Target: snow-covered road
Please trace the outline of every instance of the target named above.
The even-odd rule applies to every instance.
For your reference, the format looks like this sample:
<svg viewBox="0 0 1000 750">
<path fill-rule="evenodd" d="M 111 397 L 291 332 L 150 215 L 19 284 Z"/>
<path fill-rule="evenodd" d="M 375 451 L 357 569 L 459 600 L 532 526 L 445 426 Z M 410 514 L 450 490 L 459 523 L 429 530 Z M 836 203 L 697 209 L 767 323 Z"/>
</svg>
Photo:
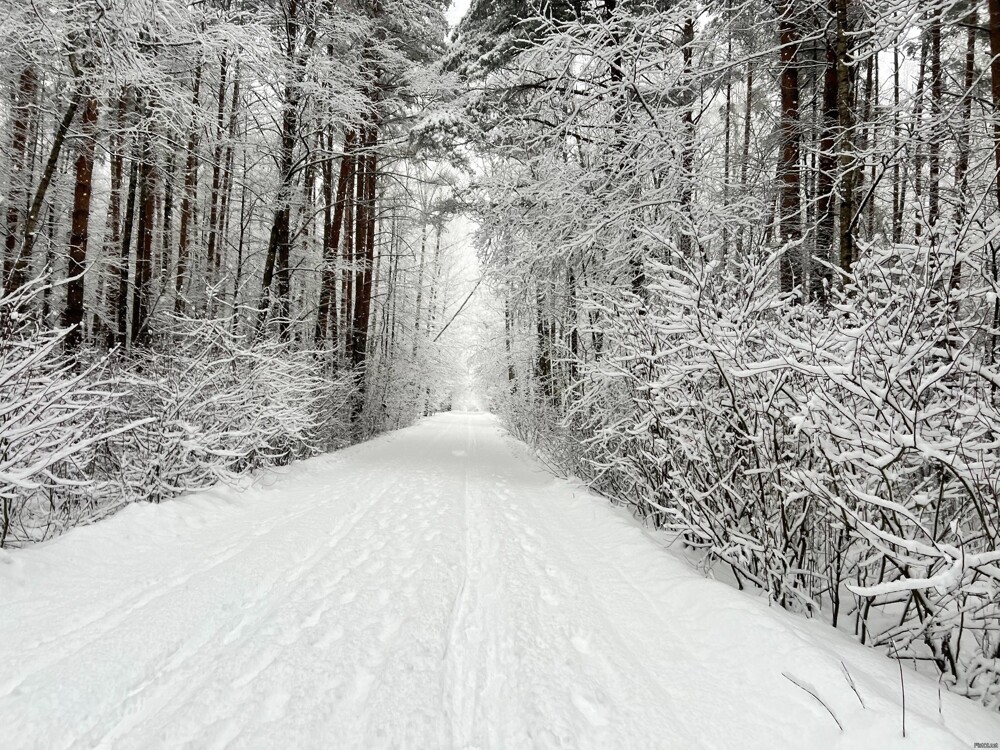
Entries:
<svg viewBox="0 0 1000 750">
<path fill-rule="evenodd" d="M 760 748 L 887 747 L 900 740 L 899 675 L 895 664 L 827 628 L 768 608 L 766 603 L 702 578 L 649 537 L 631 518 L 573 484 L 552 478 L 487 415 L 446 414 L 349 450 L 297 464 L 246 492 L 218 490 L 158 506 L 133 506 L 107 522 L 76 530 L 47 545 L 0 555 L 0 747 L 9 748 L 113 747 L 118 748 L 530 748 Z M 1000 739 L 1000 720 L 971 703 L 946 694 L 940 702 L 935 684 L 906 671 L 908 747 L 961 748 Z"/>
</svg>

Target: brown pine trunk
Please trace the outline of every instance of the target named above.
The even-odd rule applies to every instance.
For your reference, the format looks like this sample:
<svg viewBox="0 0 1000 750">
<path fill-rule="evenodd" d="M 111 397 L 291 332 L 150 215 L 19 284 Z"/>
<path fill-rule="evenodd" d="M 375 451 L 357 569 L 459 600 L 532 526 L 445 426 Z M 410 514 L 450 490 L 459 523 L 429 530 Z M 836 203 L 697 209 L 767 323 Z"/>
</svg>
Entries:
<svg viewBox="0 0 1000 750">
<path fill-rule="evenodd" d="M 801 176 L 799 130 L 799 90 L 797 53 L 799 44 L 799 37 L 794 18 L 794 7 L 791 0 L 784 1 L 779 22 L 780 60 L 782 68 L 780 78 L 781 120 L 781 145 L 777 170 L 780 192 L 779 200 L 778 239 L 783 244 L 796 243 L 800 238 L 800 191 Z M 792 245 L 781 255 L 779 271 L 780 288 L 783 293 L 791 293 L 801 282 L 801 265 L 798 259 L 800 250 L 797 245 Z"/>
<path fill-rule="evenodd" d="M 71 329 L 66 338 L 66 347 L 71 350 L 80 345 L 84 312 L 84 300 L 86 259 L 89 231 L 89 225 L 94 159 L 94 137 L 98 116 L 98 100 L 90 96 L 85 106 L 82 117 L 82 138 L 75 163 L 75 181 L 67 273 L 68 278 L 66 303 L 62 324 Z"/>
<path fill-rule="evenodd" d="M 367 335 L 368 306 L 370 301 L 370 286 L 366 294 L 365 279 L 369 272 L 369 258 L 372 250 L 368 247 L 368 226 L 370 205 L 368 198 L 368 173 L 371 163 L 367 149 L 371 144 L 370 127 L 362 128 L 360 139 L 362 148 L 357 160 L 356 189 L 355 262 L 353 286 L 355 296 L 350 345 L 350 360 L 355 367 L 364 361 Z"/>
<path fill-rule="evenodd" d="M 336 287 L 337 283 L 336 260 L 342 234 L 349 182 L 351 175 L 351 164 L 355 135 L 353 131 L 349 131 L 345 134 L 343 151 L 337 183 L 335 200 L 333 200 L 332 171 L 332 163 L 329 159 L 324 166 L 324 198 L 325 202 L 323 258 L 324 262 L 321 291 L 316 333 L 317 344 L 325 344 L 333 328 L 333 347 L 336 351 L 337 324 L 336 305 Z M 330 216 L 331 202 L 334 206 Z"/>
</svg>

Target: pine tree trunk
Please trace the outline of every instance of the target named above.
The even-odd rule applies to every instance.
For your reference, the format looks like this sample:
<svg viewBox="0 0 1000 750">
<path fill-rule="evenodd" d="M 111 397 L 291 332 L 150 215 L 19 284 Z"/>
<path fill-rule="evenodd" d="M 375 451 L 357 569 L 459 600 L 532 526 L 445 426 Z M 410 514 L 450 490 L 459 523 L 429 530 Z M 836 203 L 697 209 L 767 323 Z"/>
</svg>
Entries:
<svg viewBox="0 0 1000 750">
<path fill-rule="evenodd" d="M 98 116 L 98 103 L 96 98 L 91 97 L 87 99 L 82 116 L 82 138 L 75 163 L 75 182 L 67 272 L 67 296 L 62 325 L 71 329 L 65 340 L 67 349 L 75 349 L 81 342 L 84 313 L 84 300 L 86 260 L 89 232 L 90 209 L 94 160 L 94 138 Z"/>
<path fill-rule="evenodd" d="M 780 80 L 781 120 L 781 145 L 777 172 L 780 190 L 779 201 L 778 236 L 779 242 L 790 245 L 781 256 L 779 270 L 780 289 L 784 293 L 790 293 L 801 283 L 801 265 L 798 259 L 800 248 L 795 244 L 801 237 L 800 196 L 801 174 L 799 132 L 799 108 L 798 53 L 799 37 L 794 18 L 794 7 L 791 0 L 785 0 L 782 5 L 779 29 L 781 71 Z"/>
<path fill-rule="evenodd" d="M 142 136 L 141 159 L 139 170 L 139 201 L 135 269 L 135 280 L 132 299 L 131 344 L 144 344 L 149 338 L 148 324 L 150 315 L 152 268 L 152 257 L 154 226 L 155 187 L 152 149 L 148 134 Z"/>
<path fill-rule="evenodd" d="M 331 159 L 324 166 L 324 194 L 325 204 L 323 257 L 324 261 L 319 311 L 317 321 L 316 338 L 317 344 L 325 343 L 330 335 L 330 328 L 333 328 L 333 347 L 336 351 L 337 326 L 336 287 L 337 283 L 336 262 L 344 221 L 355 136 L 354 131 L 349 131 L 345 134 L 343 151 L 336 188 L 336 197 L 333 201 L 332 170 Z M 333 205 L 332 217 L 329 215 L 331 202 Z"/>
<path fill-rule="evenodd" d="M 370 319 L 374 263 L 375 227 L 376 219 L 375 210 L 376 170 L 377 166 L 375 149 L 377 142 L 377 128 L 371 123 L 363 132 L 362 138 L 365 150 L 359 157 L 359 167 L 357 179 L 358 207 L 356 241 L 356 256 L 361 262 L 355 273 L 354 283 L 357 296 L 353 324 L 354 342 L 351 348 L 353 365 L 358 366 L 363 364 L 367 355 L 368 330 Z"/>
</svg>

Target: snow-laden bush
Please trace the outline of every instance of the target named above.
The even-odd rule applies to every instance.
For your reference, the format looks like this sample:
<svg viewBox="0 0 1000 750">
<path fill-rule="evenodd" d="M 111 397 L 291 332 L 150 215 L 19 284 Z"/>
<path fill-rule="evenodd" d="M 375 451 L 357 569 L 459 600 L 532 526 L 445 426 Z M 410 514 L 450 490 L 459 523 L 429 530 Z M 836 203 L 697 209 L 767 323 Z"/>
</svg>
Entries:
<svg viewBox="0 0 1000 750">
<path fill-rule="evenodd" d="M 120 435 L 108 444 L 106 470 L 116 478 L 128 499 L 157 501 L 233 479 L 242 474 L 267 466 L 282 465 L 344 443 L 347 433 L 349 381 L 326 373 L 320 357 L 270 340 L 250 340 L 232 332 L 231 321 L 185 321 L 169 334 L 170 345 L 136 351 L 121 361 L 117 385 L 123 395 L 120 419 L 148 418 L 144 424 Z"/>
<path fill-rule="evenodd" d="M 46 281 L 40 278 L 8 294 L 0 290 L 0 514 L 0 546 L 41 539 L 89 516 L 95 509 L 94 461 L 98 447 L 116 432 L 132 428 L 134 420 L 124 418 L 118 426 L 108 429 L 103 417 L 117 400 L 102 377 L 103 363 L 85 366 L 60 352 L 67 330 L 41 327 L 33 313 L 38 298 L 45 293 Z"/>
<path fill-rule="evenodd" d="M 350 401 L 355 389 L 351 376 L 330 371 L 327 358 L 266 339 L 252 341 L 234 333 L 233 321 L 174 321 L 169 331 L 157 331 L 155 346 L 87 364 L 83 356 L 72 357 L 61 351 L 67 330 L 45 328 L 33 314 L 36 298 L 46 288 L 41 280 L 0 298 L 0 545 L 36 541 L 79 523 L 93 521 L 133 501 L 159 501 L 221 482 L 232 482 L 249 472 L 342 446 L 350 442 Z"/>
<path fill-rule="evenodd" d="M 579 363 L 580 381 L 566 393 L 560 428 L 575 434 L 581 445 L 575 458 L 557 457 L 564 466 L 579 461 L 592 484 L 610 496 L 632 504 L 640 515 L 681 535 L 686 543 L 731 568 L 739 585 L 757 586 L 783 606 L 826 618 L 897 655 L 934 664 L 950 687 L 995 707 L 1000 701 L 1000 421 L 994 311 L 998 291 L 985 255 L 946 243 L 936 246 L 868 246 L 831 309 L 788 302 L 773 287 L 775 256 L 747 256 L 726 264 L 649 266 L 646 298 L 612 293 L 584 312 L 609 344 L 601 356 Z M 537 405 L 523 386 L 518 405 L 504 403 L 502 411 L 513 429 L 545 448 L 557 418 Z M 988 247 L 966 238 L 966 248 Z"/>
</svg>

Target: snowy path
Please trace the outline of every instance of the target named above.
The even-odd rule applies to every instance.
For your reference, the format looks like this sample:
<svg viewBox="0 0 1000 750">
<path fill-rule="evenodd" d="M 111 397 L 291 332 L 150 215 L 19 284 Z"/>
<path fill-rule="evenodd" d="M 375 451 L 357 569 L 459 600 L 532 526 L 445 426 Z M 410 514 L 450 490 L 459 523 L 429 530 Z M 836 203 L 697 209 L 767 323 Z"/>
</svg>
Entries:
<svg viewBox="0 0 1000 750">
<path fill-rule="evenodd" d="M 894 664 L 820 625 L 771 610 L 762 602 L 700 577 L 647 536 L 630 518 L 571 484 L 551 478 L 487 416 L 451 414 L 331 456 L 304 461 L 247 493 L 220 490 L 158 506 L 132 506 L 117 517 L 36 548 L 0 555 L 0 747 L 9 748 L 113 747 L 406 748 L 752 748 L 888 747 L 899 737 L 899 677 Z M 974 705 L 945 694 L 940 716 L 936 685 L 907 671 L 908 747 L 962 747 L 1000 739 L 1000 720 Z M 818 693 L 829 710 L 790 678 Z M 842 661 L 858 689 L 850 689 Z"/>
</svg>

